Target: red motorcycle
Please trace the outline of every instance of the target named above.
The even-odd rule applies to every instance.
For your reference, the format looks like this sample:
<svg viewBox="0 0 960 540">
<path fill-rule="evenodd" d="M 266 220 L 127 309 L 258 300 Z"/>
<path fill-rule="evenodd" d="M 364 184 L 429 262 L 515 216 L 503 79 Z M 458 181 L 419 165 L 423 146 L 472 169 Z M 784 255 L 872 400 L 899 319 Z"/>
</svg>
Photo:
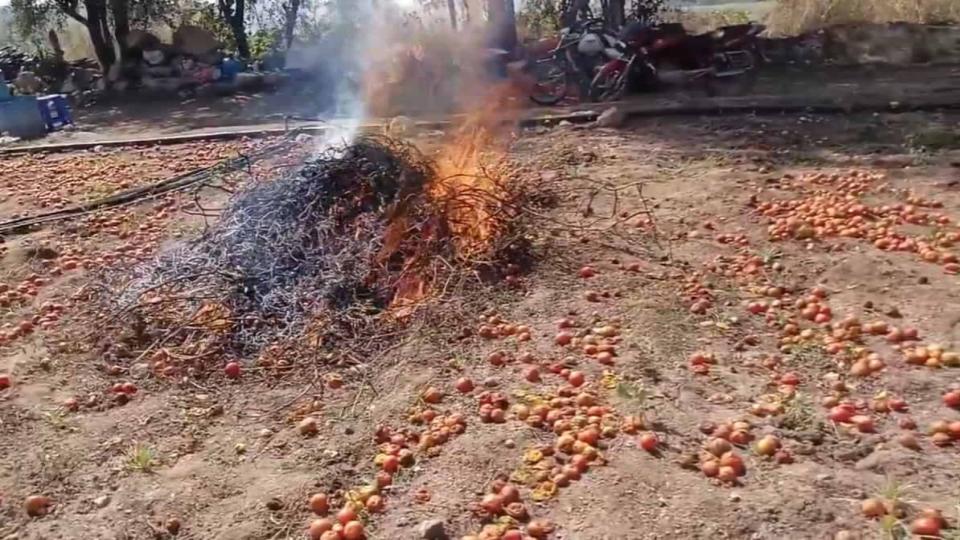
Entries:
<svg viewBox="0 0 960 540">
<path fill-rule="evenodd" d="M 590 97 L 597 102 L 619 99 L 629 91 L 647 91 L 702 84 L 708 95 L 715 95 L 729 82 L 736 82 L 736 93 L 745 93 L 755 80 L 753 76 L 762 57 L 758 36 L 764 29 L 763 25 L 749 24 L 724 27 L 705 34 L 689 35 L 680 24 L 666 24 L 652 27 L 633 25 L 625 27 L 620 38 L 623 45 L 620 57 L 609 61 L 598 70 L 591 84 Z"/>
</svg>

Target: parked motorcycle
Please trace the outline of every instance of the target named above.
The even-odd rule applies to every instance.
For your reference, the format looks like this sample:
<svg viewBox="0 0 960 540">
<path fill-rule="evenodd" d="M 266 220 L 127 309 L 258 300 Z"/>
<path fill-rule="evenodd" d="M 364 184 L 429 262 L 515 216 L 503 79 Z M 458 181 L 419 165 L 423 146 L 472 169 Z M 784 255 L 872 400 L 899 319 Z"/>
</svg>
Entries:
<svg viewBox="0 0 960 540">
<path fill-rule="evenodd" d="M 730 82 L 737 83 L 736 93 L 744 93 L 752 83 L 756 68 L 761 58 L 757 36 L 763 31 L 764 26 L 753 24 L 724 27 L 712 32 L 698 35 L 688 35 L 681 25 L 670 24 L 653 27 L 634 26 L 625 28 L 620 41 L 622 45 L 619 58 L 612 58 L 597 71 L 590 85 L 589 96 L 593 101 L 607 101 L 621 98 L 628 91 L 650 91 L 670 87 L 702 85 L 709 95 L 716 95 Z"/>
<path fill-rule="evenodd" d="M 622 58 L 626 45 L 619 40 L 615 33 L 606 28 L 602 19 L 590 19 L 583 21 L 579 21 L 571 26 L 562 30 L 559 37 L 544 55 L 538 55 L 530 67 L 536 82 L 530 97 L 535 103 L 548 106 L 557 104 L 565 98 L 571 86 L 579 87 L 582 96 L 588 96 L 591 82 L 600 67 L 613 60 Z"/>
</svg>

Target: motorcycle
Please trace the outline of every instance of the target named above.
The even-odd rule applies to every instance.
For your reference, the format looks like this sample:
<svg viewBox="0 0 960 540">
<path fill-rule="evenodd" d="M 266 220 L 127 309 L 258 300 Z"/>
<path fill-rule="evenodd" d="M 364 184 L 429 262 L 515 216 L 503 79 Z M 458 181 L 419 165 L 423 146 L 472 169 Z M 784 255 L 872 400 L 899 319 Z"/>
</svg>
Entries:
<svg viewBox="0 0 960 540">
<path fill-rule="evenodd" d="M 702 83 L 708 95 L 716 95 L 726 81 L 738 81 L 740 85 L 736 93 L 744 93 L 754 81 L 752 75 L 762 57 L 757 37 L 765 27 L 753 24 L 725 27 L 705 34 L 688 35 L 681 25 L 672 24 L 655 27 L 627 27 L 621 37 L 620 57 L 611 59 L 598 70 L 590 85 L 589 94 L 594 101 L 606 101 L 619 99 L 629 90 L 647 91 Z"/>
<path fill-rule="evenodd" d="M 536 82 L 529 98 L 539 105 L 551 106 L 563 101 L 572 85 L 578 86 L 582 96 L 588 96 L 590 85 L 600 67 L 613 60 L 622 58 L 625 46 L 614 33 L 606 28 L 602 19 L 589 19 L 584 21 L 580 21 L 562 30 L 558 39 L 551 44 L 545 55 L 541 55 L 529 65 Z"/>
</svg>

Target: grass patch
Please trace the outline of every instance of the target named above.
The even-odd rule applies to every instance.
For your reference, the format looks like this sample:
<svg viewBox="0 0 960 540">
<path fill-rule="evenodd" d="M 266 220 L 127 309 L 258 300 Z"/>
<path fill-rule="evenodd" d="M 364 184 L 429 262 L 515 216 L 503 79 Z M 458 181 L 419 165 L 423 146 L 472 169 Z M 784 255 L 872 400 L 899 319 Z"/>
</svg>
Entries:
<svg viewBox="0 0 960 540">
<path fill-rule="evenodd" d="M 823 423 L 811 398 L 804 394 L 798 393 L 783 401 L 784 413 L 781 418 L 781 427 L 795 431 L 819 431 L 823 428 Z"/>
<path fill-rule="evenodd" d="M 758 19 L 746 9 L 727 9 L 695 10 L 689 10 L 683 9 L 668 11 L 663 18 L 665 22 L 681 23 L 689 32 L 700 33 L 727 26 L 746 24 Z"/>
<path fill-rule="evenodd" d="M 902 521 L 891 515 L 885 515 L 879 520 L 878 525 L 880 532 L 880 538 L 884 540 L 905 540 L 911 537 Z"/>
<path fill-rule="evenodd" d="M 149 473 L 153 471 L 158 462 L 156 451 L 150 446 L 140 443 L 136 443 L 126 452 L 126 465 L 128 470 L 145 473 Z"/>
<path fill-rule="evenodd" d="M 777 35 L 792 36 L 833 25 L 851 23 L 881 23 L 892 22 L 933 23 L 954 22 L 960 20 L 960 3 L 955 0 L 777 0 L 776 4 L 764 21 L 770 30 Z"/>
<path fill-rule="evenodd" d="M 799 368 L 803 368 L 812 367 L 830 370 L 834 369 L 833 362 L 829 359 L 823 346 L 817 343 L 807 342 L 803 342 L 792 347 L 789 353 L 790 357 L 790 363 Z"/>
<path fill-rule="evenodd" d="M 925 153 L 929 153 L 960 148 L 960 133 L 953 130 L 936 128 L 917 132 L 907 135 L 905 143 L 910 152 Z"/>
<path fill-rule="evenodd" d="M 76 431 L 76 429 L 69 420 L 68 416 L 65 412 L 58 410 L 51 411 L 43 412 L 44 419 L 54 428 L 58 430 Z"/>
</svg>

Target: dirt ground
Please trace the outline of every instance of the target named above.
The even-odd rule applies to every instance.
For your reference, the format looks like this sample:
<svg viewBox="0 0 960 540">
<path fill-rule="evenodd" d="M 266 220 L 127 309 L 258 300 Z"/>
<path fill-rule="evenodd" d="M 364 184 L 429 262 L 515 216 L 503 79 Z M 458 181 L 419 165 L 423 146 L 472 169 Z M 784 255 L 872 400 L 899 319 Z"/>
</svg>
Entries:
<svg viewBox="0 0 960 540">
<path fill-rule="evenodd" d="M 20 142 L 13 145 L 66 143 L 137 137 L 158 137 L 175 134 L 213 132 L 231 128 L 258 126 L 283 127 L 285 117 L 313 119 L 323 115 L 314 90 L 304 85 L 290 86 L 275 90 L 216 97 L 194 98 L 184 100 L 137 96 L 108 99 L 74 110 L 75 127 L 69 130 L 53 133 L 41 140 Z M 915 66 L 799 66 L 767 67 L 759 72 L 758 80 L 750 89 L 751 95 L 794 97 L 817 100 L 825 98 L 843 102 L 877 96 L 887 97 L 892 101 L 907 99 L 921 94 L 955 92 L 960 91 L 960 67 L 951 65 Z M 701 89 L 690 90 L 633 96 L 631 102 L 654 106 L 705 97 Z M 530 103 L 531 114 L 561 114 L 579 106 L 573 102 L 554 109 L 534 109 Z M 434 112 L 442 120 L 444 111 Z"/>
<path fill-rule="evenodd" d="M 930 114 L 646 119 L 617 130 L 535 127 L 519 132 L 510 152 L 556 201 L 530 235 L 533 265 L 515 283 L 490 286 L 471 299 L 448 299 L 452 323 L 413 327 L 376 356 L 348 367 L 297 360 L 281 375 L 249 365 L 240 378 L 174 379 L 154 376 L 135 350 L 119 356 L 87 349 L 81 337 L 96 334 L 81 293 L 101 272 L 123 270 L 203 228 L 196 201 L 174 198 L 97 213 L 3 239 L 0 373 L 10 374 L 10 388 L 0 390 L 0 540 L 173 538 L 238 540 L 303 538 L 312 516 L 306 502 L 313 492 L 327 493 L 336 509 L 349 489 L 374 479 L 378 426 L 402 429 L 426 409 L 464 416 L 466 431 L 427 451 L 422 449 L 383 491 L 385 508 L 361 515 L 369 539 L 423 539 L 422 523 L 440 519 L 451 539 L 477 533 L 494 519 L 476 506 L 499 476 L 516 486 L 529 516 L 550 522 L 555 540 L 687 538 L 903 538 L 920 512 L 936 508 L 951 526 L 960 525 L 960 434 L 934 422 L 960 420 L 942 397 L 960 382 L 956 353 L 960 305 L 955 251 L 960 211 L 960 115 Z M 6 172 L 0 180 L 2 215 L 31 214 L 163 178 L 270 142 L 234 142 L 0 158 Z M 584 407 L 569 421 L 598 437 L 587 463 L 572 457 L 562 440 L 535 420 L 541 406 L 572 399 Z M 269 178 L 296 163 L 310 149 L 308 141 L 295 151 L 236 175 L 231 185 Z M 503 421 L 484 422 L 477 411 L 482 385 L 511 403 Z M 733 440 L 733 452 L 720 459 L 727 482 L 707 476 L 721 435 Z M 32 494 L 51 498 L 45 516 L 28 517 L 23 501 Z M 860 507 L 869 497 L 883 501 L 895 517 L 867 518 Z M 122 406 L 113 400 L 112 386 L 133 381 L 137 391 Z M 306 414 L 318 419 L 319 433 L 305 438 L 295 427 Z M 453 386 L 465 376 L 479 388 L 462 395 Z M 421 398 L 429 386 L 445 395 L 433 406 Z M 760 440 L 779 443 L 777 456 L 765 456 Z M 323 384 L 334 372 L 346 382 L 338 389 Z M 957 529 L 943 529 L 943 538 L 959 538 Z M 206 208 L 224 197 L 207 194 Z"/>
</svg>

